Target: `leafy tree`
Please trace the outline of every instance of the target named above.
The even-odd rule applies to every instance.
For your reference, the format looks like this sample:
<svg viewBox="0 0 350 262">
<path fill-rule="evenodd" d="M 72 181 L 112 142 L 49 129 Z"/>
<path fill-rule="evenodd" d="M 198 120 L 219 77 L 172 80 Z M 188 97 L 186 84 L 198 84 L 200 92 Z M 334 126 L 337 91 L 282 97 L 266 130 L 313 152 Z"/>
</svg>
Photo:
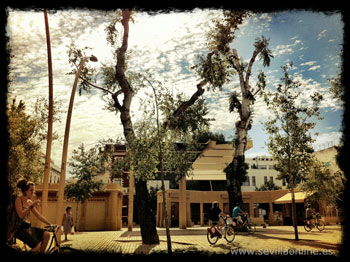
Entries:
<svg viewBox="0 0 350 262">
<path fill-rule="evenodd" d="M 17 103 L 16 98 L 12 99 L 12 103 L 7 105 L 6 113 L 8 120 L 9 143 L 8 160 L 8 181 L 10 189 L 10 194 L 14 193 L 16 189 L 16 181 L 22 177 L 37 183 L 42 177 L 44 167 L 41 161 L 41 146 L 44 141 L 46 141 L 46 125 L 48 121 L 48 106 L 46 101 L 42 97 L 38 97 L 34 105 L 34 110 L 32 114 L 28 114 L 25 103 L 21 100 Z M 59 117 L 57 117 L 57 113 L 60 112 L 60 105 L 58 102 L 54 102 L 54 121 L 60 121 Z M 54 134 L 52 139 L 57 139 L 58 135 Z"/>
<path fill-rule="evenodd" d="M 263 36 L 255 40 L 253 53 L 248 63 L 238 56 L 237 50 L 231 47 L 234 40 L 234 32 L 248 15 L 246 11 L 230 11 L 224 11 L 224 18 L 220 20 L 214 20 L 214 26 L 208 35 L 209 43 L 209 47 L 212 52 L 212 60 L 207 60 L 200 58 L 201 62 L 197 69 L 201 77 L 208 80 L 214 90 L 218 87 L 221 91 L 223 85 L 230 82 L 236 74 L 238 75 L 240 86 L 240 92 L 233 90 L 230 96 L 229 103 L 229 112 L 237 111 L 239 115 L 239 119 L 235 124 L 234 155 L 232 161 L 225 169 L 230 210 L 232 210 L 237 201 L 242 203 L 241 185 L 246 180 L 247 168 L 245 161 L 245 152 L 248 139 L 248 131 L 251 129 L 253 116 L 253 107 L 256 96 L 262 95 L 265 88 L 265 76 L 262 70 L 259 74 L 256 89 L 250 85 L 250 78 L 252 73 L 252 69 L 257 57 L 262 60 L 263 66 L 269 66 L 272 54 L 268 47 L 270 41 Z"/>
<path fill-rule="evenodd" d="M 294 194 L 294 189 L 298 184 L 306 179 L 305 174 L 307 174 L 310 167 L 313 163 L 313 152 L 312 143 L 314 140 L 310 132 L 314 128 L 315 124 L 311 118 L 316 117 L 321 120 L 319 109 L 319 104 L 323 97 L 316 92 L 304 101 L 300 98 L 303 90 L 300 83 L 290 78 L 289 74 L 289 70 L 293 68 L 293 62 L 282 67 L 283 73 L 282 84 L 278 84 L 275 92 L 270 91 L 265 93 L 264 99 L 273 116 L 270 120 L 264 123 L 264 127 L 269 135 L 269 140 L 266 144 L 271 155 L 276 161 L 275 168 L 279 173 L 278 179 L 286 179 L 292 194 L 292 207 L 293 223 L 295 230 L 295 238 L 298 240 L 296 213 Z"/>
<path fill-rule="evenodd" d="M 73 150 L 72 161 L 68 164 L 72 167 L 72 171 L 70 172 L 76 180 L 76 182 L 67 184 L 65 188 L 65 195 L 68 199 L 72 199 L 83 204 L 88 198 L 92 197 L 93 193 L 102 189 L 103 182 L 100 180 L 96 180 L 96 176 L 104 169 L 104 159 L 99 152 L 97 147 L 90 148 L 87 152 L 85 149 L 84 144 L 81 144 L 77 150 Z M 76 213 L 77 217 L 76 222 L 77 224 L 78 216 L 78 205 L 77 203 Z"/>
<path fill-rule="evenodd" d="M 278 190 L 282 189 L 281 187 L 276 185 L 273 181 L 268 181 L 266 182 L 262 185 L 259 187 L 255 187 L 255 191 L 267 191 Z"/>
<path fill-rule="evenodd" d="M 345 178 L 344 174 L 340 171 L 338 171 L 333 174 L 322 163 L 315 159 L 310 167 L 308 172 L 305 177 L 305 182 L 301 183 L 300 188 L 305 191 L 309 193 L 310 196 L 307 198 L 311 201 L 321 201 L 323 200 L 330 205 L 337 206 L 342 200 L 341 198 L 343 190 L 344 190 Z"/>
<path fill-rule="evenodd" d="M 196 139 L 198 143 L 205 143 L 209 141 L 209 140 L 216 141 L 217 144 L 224 144 L 228 143 L 226 140 L 224 135 L 219 133 L 214 133 L 209 131 L 207 132 L 203 132 L 198 134 L 195 138 Z"/>
<path fill-rule="evenodd" d="M 26 106 L 22 100 L 17 104 L 14 98 L 11 105 L 8 105 L 7 110 L 9 138 L 8 169 L 8 179 L 10 190 L 10 195 L 13 195 L 16 189 L 16 184 L 19 178 L 23 177 L 24 178 L 36 182 L 40 179 L 43 170 L 43 166 L 40 161 L 40 149 L 41 147 L 38 135 L 41 127 L 40 122 L 34 117 L 29 116 L 25 111 Z"/>
<path fill-rule="evenodd" d="M 130 111 L 133 98 L 140 88 L 149 86 L 150 82 L 143 76 L 132 72 L 127 66 L 127 56 L 129 29 L 129 21 L 133 21 L 131 10 L 126 9 L 121 12 L 117 11 L 116 18 L 106 27 L 107 41 L 115 50 L 114 56 L 115 60 L 115 65 L 104 65 L 101 72 L 102 86 L 96 85 L 96 75 L 93 69 L 86 66 L 82 72 L 81 77 L 83 80 L 80 85 L 79 92 L 93 88 L 101 90 L 107 103 L 107 108 L 118 113 L 123 127 L 124 137 L 129 148 L 128 149 L 132 154 L 133 163 L 138 161 L 148 168 L 144 168 L 139 171 L 135 169 L 135 178 L 136 202 L 140 219 L 140 226 L 143 243 L 148 244 L 159 244 L 159 239 L 155 225 L 155 218 L 151 211 L 148 199 L 149 199 L 147 188 L 147 178 L 153 174 L 154 168 L 153 162 L 145 161 L 145 158 L 154 158 L 157 154 L 146 155 L 146 145 L 150 142 L 139 141 L 140 137 L 136 134 Z M 203 87 L 208 83 L 208 79 L 204 79 L 197 84 L 197 89 L 188 100 L 182 102 L 162 123 L 162 129 L 166 130 L 175 121 L 199 99 L 204 92 Z M 75 49 L 73 45 L 68 55 L 70 62 L 78 66 L 80 60 L 85 57 L 84 50 Z M 118 28 L 121 23 L 122 29 L 121 35 Z M 149 145 L 156 143 L 158 139 L 154 139 Z M 211 54 L 208 54 L 207 61 L 210 61 Z M 121 42 L 117 39 L 121 36 Z M 155 129 L 149 131 L 153 133 Z M 139 147 L 140 143 L 144 146 Z M 139 153 L 144 150 L 143 154 Z M 141 170 L 146 172 L 140 172 Z"/>
</svg>

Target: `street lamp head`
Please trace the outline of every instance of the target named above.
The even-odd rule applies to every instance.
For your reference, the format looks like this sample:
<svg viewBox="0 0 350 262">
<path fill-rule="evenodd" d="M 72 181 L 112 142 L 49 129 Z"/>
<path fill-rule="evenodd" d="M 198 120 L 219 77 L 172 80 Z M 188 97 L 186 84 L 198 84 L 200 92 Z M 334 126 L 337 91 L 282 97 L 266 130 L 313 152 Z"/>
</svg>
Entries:
<svg viewBox="0 0 350 262">
<path fill-rule="evenodd" d="M 96 57 L 93 55 L 90 56 L 90 61 L 95 62 L 99 61 L 98 60 L 97 57 Z"/>
</svg>

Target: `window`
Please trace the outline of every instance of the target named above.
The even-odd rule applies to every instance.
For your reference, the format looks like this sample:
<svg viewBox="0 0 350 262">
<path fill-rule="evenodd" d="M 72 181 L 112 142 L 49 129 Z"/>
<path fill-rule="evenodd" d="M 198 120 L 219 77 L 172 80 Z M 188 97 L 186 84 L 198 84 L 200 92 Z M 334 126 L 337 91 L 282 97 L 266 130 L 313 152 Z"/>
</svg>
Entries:
<svg viewBox="0 0 350 262">
<path fill-rule="evenodd" d="M 256 168 L 261 169 L 267 169 L 267 165 L 258 165 L 258 167 Z"/>
<path fill-rule="evenodd" d="M 252 176 L 252 186 L 256 186 L 256 183 L 255 176 Z"/>
<path fill-rule="evenodd" d="M 273 180 L 273 176 L 270 176 L 270 182 L 273 183 L 274 181 Z"/>
<path fill-rule="evenodd" d="M 267 183 L 267 176 L 264 176 L 264 183 Z"/>
<path fill-rule="evenodd" d="M 247 178 L 245 182 L 244 181 L 242 185 L 245 186 L 250 186 L 250 179 L 248 175 Z"/>
</svg>

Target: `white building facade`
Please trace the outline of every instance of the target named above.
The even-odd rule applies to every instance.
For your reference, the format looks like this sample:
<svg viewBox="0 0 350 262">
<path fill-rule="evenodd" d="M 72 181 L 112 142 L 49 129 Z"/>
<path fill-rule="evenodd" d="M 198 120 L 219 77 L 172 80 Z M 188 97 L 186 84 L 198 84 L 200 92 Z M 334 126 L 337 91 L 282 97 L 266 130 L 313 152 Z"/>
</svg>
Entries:
<svg viewBox="0 0 350 262">
<path fill-rule="evenodd" d="M 270 181 L 283 189 L 286 189 L 287 185 L 286 181 L 277 179 L 278 173 L 274 168 L 275 161 L 269 156 L 259 156 L 251 158 L 246 158 L 245 161 L 248 165 L 248 177 L 246 182 L 244 182 L 241 188 L 242 192 L 246 192 L 255 191 L 256 186 L 258 188 L 267 182 Z"/>
</svg>

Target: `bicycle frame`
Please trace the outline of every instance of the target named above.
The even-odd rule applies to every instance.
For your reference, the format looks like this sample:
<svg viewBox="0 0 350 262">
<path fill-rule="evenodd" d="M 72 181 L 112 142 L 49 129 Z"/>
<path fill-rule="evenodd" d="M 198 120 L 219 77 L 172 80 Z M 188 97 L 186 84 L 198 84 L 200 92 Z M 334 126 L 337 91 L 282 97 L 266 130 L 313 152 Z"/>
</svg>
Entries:
<svg viewBox="0 0 350 262">
<path fill-rule="evenodd" d="M 53 233 L 49 247 L 47 249 L 47 253 L 51 253 L 55 251 L 56 250 L 60 250 L 60 243 L 58 241 L 56 233 L 59 228 L 57 227 L 55 227 L 51 225 L 50 226 L 46 226 L 44 227 L 49 229 L 50 230 L 48 231 Z M 55 245 L 52 245 L 54 241 L 55 241 Z"/>
<path fill-rule="evenodd" d="M 220 231 L 217 226 L 218 225 L 213 225 L 208 228 L 207 237 L 209 243 L 211 244 L 215 244 L 218 240 L 219 238 L 224 237 L 228 243 L 230 243 L 234 240 L 235 236 L 235 234 L 234 230 L 231 226 L 232 220 L 228 220 L 228 217 L 220 216 L 224 221 L 225 225 Z M 214 229 L 214 232 L 211 230 Z"/>
</svg>

